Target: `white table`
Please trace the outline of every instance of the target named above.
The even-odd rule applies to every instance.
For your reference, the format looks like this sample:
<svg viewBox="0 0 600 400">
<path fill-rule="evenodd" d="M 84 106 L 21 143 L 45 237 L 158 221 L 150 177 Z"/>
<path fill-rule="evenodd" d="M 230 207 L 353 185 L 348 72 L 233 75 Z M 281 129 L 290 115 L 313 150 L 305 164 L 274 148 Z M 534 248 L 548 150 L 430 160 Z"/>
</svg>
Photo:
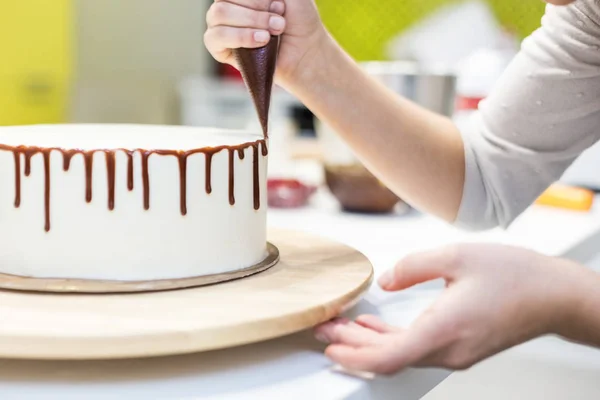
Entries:
<svg viewBox="0 0 600 400">
<path fill-rule="evenodd" d="M 39 362 L 0 360 L 0 395 L 2 399 L 205 399 L 371 399 L 418 399 L 446 378 L 450 372 L 438 370 L 409 370 L 394 378 L 366 380 L 341 374 L 332 370 L 332 365 L 322 354 L 323 347 L 314 340 L 309 331 L 284 338 L 244 347 L 202 354 L 142 360 L 99 362 Z M 269 223 L 272 227 L 304 230 L 326 236 L 357 248 L 370 258 L 375 267 L 377 276 L 390 267 L 401 257 L 411 252 L 459 241 L 487 241 L 520 245 L 552 255 L 564 255 L 583 260 L 592 255 L 594 246 L 600 242 L 600 207 L 588 214 L 537 208 L 529 211 L 507 232 L 498 230 L 486 233 L 467 233 L 456 230 L 432 218 L 413 213 L 402 216 L 375 217 L 341 214 L 334 203 L 326 194 L 319 194 L 310 208 L 293 211 L 270 210 Z M 438 281 L 402 293 L 386 295 L 375 285 L 353 313 L 377 313 L 392 324 L 403 325 L 410 323 L 435 297 L 442 286 Z"/>
</svg>

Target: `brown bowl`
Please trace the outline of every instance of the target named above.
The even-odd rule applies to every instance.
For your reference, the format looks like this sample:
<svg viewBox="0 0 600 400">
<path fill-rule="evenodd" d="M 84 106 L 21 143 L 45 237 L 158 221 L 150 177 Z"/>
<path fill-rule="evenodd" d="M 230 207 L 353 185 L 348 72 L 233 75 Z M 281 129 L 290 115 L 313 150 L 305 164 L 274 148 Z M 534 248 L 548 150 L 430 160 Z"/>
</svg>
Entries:
<svg viewBox="0 0 600 400">
<path fill-rule="evenodd" d="M 355 164 L 351 165 L 325 165 L 325 177 L 327 186 L 333 195 L 340 203 L 343 209 L 348 212 L 371 213 L 389 213 L 393 211 L 401 199 L 397 196 L 382 183 L 361 164 Z"/>
</svg>

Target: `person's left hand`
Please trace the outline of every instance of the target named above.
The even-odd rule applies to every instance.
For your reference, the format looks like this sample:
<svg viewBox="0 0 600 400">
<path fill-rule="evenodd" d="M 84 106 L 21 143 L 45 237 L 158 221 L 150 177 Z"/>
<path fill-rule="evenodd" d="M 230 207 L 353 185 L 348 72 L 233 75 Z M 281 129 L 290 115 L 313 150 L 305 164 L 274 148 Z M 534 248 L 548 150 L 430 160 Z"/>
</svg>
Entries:
<svg viewBox="0 0 600 400">
<path fill-rule="evenodd" d="M 587 277 L 585 268 L 566 260 L 548 257 L 522 249 L 497 245 L 460 245 L 409 256 L 378 281 L 386 291 L 398 291 L 430 280 L 444 278 L 448 286 L 436 302 L 407 329 L 393 327 L 373 316 L 363 316 L 353 321 L 338 319 L 319 326 L 315 332 L 318 339 L 330 344 L 326 350 L 326 355 L 346 369 L 384 374 L 393 374 L 407 367 L 439 367 L 457 370 L 465 369 L 494 354 L 539 336 L 556 332 L 561 324 L 565 324 L 570 310 L 576 307 L 576 297 L 579 283 Z"/>
</svg>

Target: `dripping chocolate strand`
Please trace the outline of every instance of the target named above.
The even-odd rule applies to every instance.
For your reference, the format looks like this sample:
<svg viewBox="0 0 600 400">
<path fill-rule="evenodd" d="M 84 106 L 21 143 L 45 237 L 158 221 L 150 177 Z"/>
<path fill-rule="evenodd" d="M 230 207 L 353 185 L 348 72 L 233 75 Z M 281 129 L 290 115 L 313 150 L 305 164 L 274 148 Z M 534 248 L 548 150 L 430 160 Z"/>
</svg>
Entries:
<svg viewBox="0 0 600 400">
<path fill-rule="evenodd" d="M 140 151 L 141 155 L 142 163 L 142 173 L 143 189 L 143 193 L 144 209 L 148 211 L 150 207 L 149 178 L 149 171 L 148 160 L 151 152 L 147 151 Z"/>
<path fill-rule="evenodd" d="M 63 168 L 64 172 L 69 171 L 72 158 L 78 152 L 74 150 L 70 150 L 72 151 L 62 151 L 63 159 Z"/>
<path fill-rule="evenodd" d="M 241 161 L 242 160 L 245 158 L 245 150 L 244 148 L 240 148 L 236 151 L 238 151 L 238 155 Z"/>
<path fill-rule="evenodd" d="M 234 205 L 235 204 L 234 185 L 234 177 L 235 173 L 234 166 L 234 149 L 230 148 L 229 150 L 228 148 L 229 162 L 229 199 L 230 205 Z"/>
<path fill-rule="evenodd" d="M 93 193 L 93 187 L 92 189 L 93 181 L 93 162 L 94 152 L 83 152 L 82 154 L 84 158 L 85 170 L 85 198 L 87 203 L 90 203 L 92 201 Z"/>
<path fill-rule="evenodd" d="M 29 177 L 31 173 L 31 159 L 37 150 L 33 149 L 26 149 L 24 152 L 25 164 L 24 176 Z"/>
<path fill-rule="evenodd" d="M 268 148 L 265 140 L 262 140 L 258 143 L 260 143 L 262 156 L 267 156 L 268 154 Z"/>
<path fill-rule="evenodd" d="M 212 161 L 214 153 L 212 152 L 206 152 L 205 155 L 205 160 L 206 164 L 205 171 L 205 189 L 207 194 L 211 194 L 212 192 Z"/>
<path fill-rule="evenodd" d="M 131 191 L 134 189 L 133 158 L 133 152 L 129 151 L 126 152 L 127 158 L 127 186 L 129 191 Z"/>
<path fill-rule="evenodd" d="M 260 207 L 260 203 L 259 170 L 259 161 L 258 144 L 252 144 L 253 156 L 253 189 L 254 209 L 259 211 Z"/>
<path fill-rule="evenodd" d="M 50 153 L 51 149 L 42 150 L 44 166 L 45 186 L 44 200 L 45 212 L 45 231 L 48 232 L 50 231 Z"/>
<path fill-rule="evenodd" d="M 177 154 L 179 166 L 180 182 L 180 203 L 181 213 L 183 216 L 187 215 L 187 159 L 188 155 L 184 153 Z"/>
<path fill-rule="evenodd" d="M 110 211 L 114 210 L 115 204 L 115 185 L 116 163 L 116 156 L 114 151 L 105 151 L 107 171 L 108 195 L 108 207 Z"/>
<path fill-rule="evenodd" d="M 20 157 L 21 159 L 21 154 L 18 150 L 13 151 L 15 170 L 15 196 L 14 205 L 16 208 L 20 208 L 21 198 L 21 162 Z"/>
</svg>

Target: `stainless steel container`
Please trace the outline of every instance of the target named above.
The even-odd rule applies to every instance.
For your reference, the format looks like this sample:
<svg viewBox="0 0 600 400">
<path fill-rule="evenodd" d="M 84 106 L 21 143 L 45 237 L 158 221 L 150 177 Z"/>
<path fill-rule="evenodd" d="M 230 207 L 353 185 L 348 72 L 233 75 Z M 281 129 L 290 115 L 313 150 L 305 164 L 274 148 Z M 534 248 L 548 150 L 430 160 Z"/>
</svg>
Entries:
<svg viewBox="0 0 600 400">
<path fill-rule="evenodd" d="M 452 73 L 441 68 L 420 66 L 416 63 L 403 61 L 393 62 L 367 62 L 360 65 L 369 75 L 374 77 L 396 93 L 434 112 L 450 117 L 454 111 L 454 107 L 456 83 L 456 76 Z"/>
</svg>

